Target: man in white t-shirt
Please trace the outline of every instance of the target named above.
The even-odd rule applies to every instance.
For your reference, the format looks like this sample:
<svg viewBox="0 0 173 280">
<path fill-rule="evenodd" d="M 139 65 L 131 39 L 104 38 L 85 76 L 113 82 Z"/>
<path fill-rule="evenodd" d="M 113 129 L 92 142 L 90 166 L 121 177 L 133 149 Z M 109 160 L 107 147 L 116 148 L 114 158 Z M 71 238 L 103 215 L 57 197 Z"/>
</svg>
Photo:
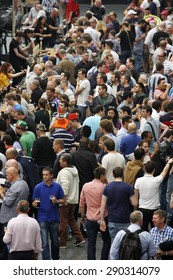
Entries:
<svg viewBox="0 0 173 280">
<path fill-rule="evenodd" d="M 102 163 L 102 168 L 103 166 L 106 170 L 106 179 L 108 180 L 108 184 L 109 183 L 113 181 L 114 181 L 113 170 L 115 167 L 119 167 L 124 168 L 125 164 L 125 160 L 122 154 L 119 153 L 115 151 L 115 143 L 112 139 L 108 139 L 104 141 L 104 148 L 107 153 L 107 154 L 103 156 Z"/>
<path fill-rule="evenodd" d="M 82 68 L 78 70 L 77 81 L 76 79 L 77 84 L 76 87 L 77 105 L 78 107 L 81 111 L 82 113 L 81 122 L 82 124 L 86 117 L 87 104 L 88 98 L 90 91 L 90 83 L 88 79 L 86 78 L 87 74 L 87 70 L 84 68 Z"/>
<path fill-rule="evenodd" d="M 74 106 L 75 104 L 75 98 L 74 93 L 68 86 L 68 81 L 66 80 L 61 80 L 60 85 L 60 86 L 63 91 L 63 93 L 67 95 L 69 99 L 69 104 L 70 106 Z"/>
<path fill-rule="evenodd" d="M 171 164 L 173 163 L 173 159 L 170 159 L 168 162 L 160 175 L 155 177 L 153 175 L 155 171 L 156 167 L 156 163 L 152 161 L 147 162 L 145 165 L 145 175 L 142 177 L 137 179 L 134 186 L 135 192 L 136 195 L 139 200 L 139 204 L 138 208 L 143 214 L 143 222 L 142 229 L 148 231 L 149 229 L 148 230 L 149 223 L 152 228 L 154 226 L 152 220 L 153 214 L 155 210 L 159 209 L 160 205 L 159 192 L 160 185 L 165 177 L 169 169 Z"/>
</svg>

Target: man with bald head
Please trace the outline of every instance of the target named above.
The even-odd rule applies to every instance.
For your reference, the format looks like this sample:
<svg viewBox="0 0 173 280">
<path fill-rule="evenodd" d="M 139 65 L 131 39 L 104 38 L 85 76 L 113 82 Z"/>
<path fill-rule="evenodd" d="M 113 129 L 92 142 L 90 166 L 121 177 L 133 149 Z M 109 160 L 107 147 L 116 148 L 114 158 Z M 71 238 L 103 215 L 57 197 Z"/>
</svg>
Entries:
<svg viewBox="0 0 173 280">
<path fill-rule="evenodd" d="M 47 19 L 47 23 L 49 28 L 52 35 L 49 42 L 49 45 L 51 48 L 54 47 L 57 37 L 57 32 L 59 29 L 59 27 L 57 25 L 57 20 L 59 17 L 59 10 L 56 8 L 54 8 L 51 12 L 49 17 Z"/>
<path fill-rule="evenodd" d="M 5 168 L 5 173 L 6 171 L 9 167 L 13 167 L 17 169 L 18 171 L 19 176 L 23 179 L 23 169 L 20 163 L 16 162 L 18 161 L 14 159 L 10 159 L 6 161 Z"/>
<path fill-rule="evenodd" d="M 37 184 L 42 181 L 41 180 L 38 170 L 38 169 L 32 158 L 24 157 L 26 156 L 21 156 L 15 148 L 10 148 L 6 150 L 6 158 L 7 160 L 12 159 L 17 161 L 19 165 L 19 169 L 27 183 L 29 187 L 31 195 L 36 184 Z"/>
<path fill-rule="evenodd" d="M 6 225 L 10 219 L 17 216 L 16 209 L 17 203 L 21 200 L 28 200 L 29 190 L 27 183 L 24 180 L 19 177 L 18 171 L 19 170 L 14 167 L 8 167 L 6 170 L 6 174 L 7 180 L 11 183 L 11 187 L 8 189 L 6 193 L 2 192 L 1 191 L 0 195 L 3 201 L 2 204 L 0 215 L 0 223 L 4 225 Z"/>
<path fill-rule="evenodd" d="M 33 71 L 32 71 L 28 74 L 26 78 L 27 92 L 29 94 L 31 93 L 30 84 L 34 79 L 40 77 L 42 73 L 43 69 L 41 65 L 40 64 L 36 64 L 33 69 Z"/>
<path fill-rule="evenodd" d="M 123 155 L 124 155 L 127 159 L 129 154 L 134 153 L 135 149 L 136 148 L 138 144 L 141 139 L 141 138 L 136 132 L 137 128 L 136 124 L 132 122 L 128 124 L 128 132 L 129 134 L 127 136 L 123 137 L 120 143 L 120 150 Z"/>
<path fill-rule="evenodd" d="M 2 204 L 0 214 L 0 238 L 2 238 L 4 234 L 4 229 L 11 218 L 17 217 L 17 213 L 16 209 L 17 205 L 20 200 L 28 200 L 29 190 L 29 188 L 27 184 L 24 180 L 19 177 L 18 171 L 19 170 L 14 167 L 8 167 L 6 171 L 6 175 L 7 179 L 11 184 L 11 187 L 5 192 L 3 189 L 0 193 L 0 197 L 2 200 Z M 2 240 L 0 240 L 1 242 L 2 244 Z"/>
</svg>

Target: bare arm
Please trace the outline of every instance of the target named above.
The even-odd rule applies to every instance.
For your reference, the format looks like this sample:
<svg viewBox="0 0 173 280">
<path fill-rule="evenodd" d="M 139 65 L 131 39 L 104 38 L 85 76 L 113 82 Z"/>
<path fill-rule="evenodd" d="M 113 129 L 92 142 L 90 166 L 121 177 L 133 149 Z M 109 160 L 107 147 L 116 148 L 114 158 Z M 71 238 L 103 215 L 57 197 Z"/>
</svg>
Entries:
<svg viewBox="0 0 173 280">
<path fill-rule="evenodd" d="M 15 48 L 13 49 L 16 56 L 27 61 L 27 57 L 25 57 L 18 52 L 17 48 Z"/>
<path fill-rule="evenodd" d="M 136 196 L 137 195 L 134 195 L 130 197 L 130 201 L 133 206 L 136 207 L 138 206 L 138 200 Z"/>
<path fill-rule="evenodd" d="M 107 202 L 107 197 L 104 195 L 102 195 L 101 205 L 100 212 L 101 220 L 100 224 L 100 228 L 103 232 L 104 230 L 105 232 L 106 226 L 104 218 L 105 210 Z"/>
<path fill-rule="evenodd" d="M 167 173 L 169 170 L 170 166 L 173 162 L 173 159 L 169 159 L 169 160 L 165 166 L 161 174 L 159 174 L 163 177 L 165 177 Z"/>
<path fill-rule="evenodd" d="M 163 131 L 160 137 L 159 136 L 159 140 L 161 140 L 169 129 L 169 127 L 164 124 L 161 124 L 161 127 L 160 127 Z"/>
</svg>

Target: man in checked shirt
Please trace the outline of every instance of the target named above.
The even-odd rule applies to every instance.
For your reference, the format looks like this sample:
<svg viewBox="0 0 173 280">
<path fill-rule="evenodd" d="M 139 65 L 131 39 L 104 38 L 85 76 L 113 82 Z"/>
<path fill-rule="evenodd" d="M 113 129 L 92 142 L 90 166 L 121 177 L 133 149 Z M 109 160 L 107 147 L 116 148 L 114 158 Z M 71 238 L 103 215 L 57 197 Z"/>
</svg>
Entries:
<svg viewBox="0 0 173 280">
<path fill-rule="evenodd" d="M 166 215 L 165 211 L 161 210 L 156 210 L 153 214 L 153 222 L 155 227 L 151 229 L 150 233 L 153 239 L 155 247 L 157 248 L 157 258 L 166 259 L 173 259 L 173 232 L 173 228 L 172 228 L 166 224 Z M 167 241 L 172 241 L 172 242 L 167 243 L 169 242 Z"/>
</svg>

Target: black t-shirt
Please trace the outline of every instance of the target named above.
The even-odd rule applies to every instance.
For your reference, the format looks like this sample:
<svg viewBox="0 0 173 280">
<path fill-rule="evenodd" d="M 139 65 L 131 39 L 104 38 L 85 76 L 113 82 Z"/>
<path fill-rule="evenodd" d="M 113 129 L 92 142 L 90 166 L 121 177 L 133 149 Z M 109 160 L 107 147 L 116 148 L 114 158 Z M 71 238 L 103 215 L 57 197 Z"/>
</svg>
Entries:
<svg viewBox="0 0 173 280">
<path fill-rule="evenodd" d="M 135 33 L 131 31 L 123 31 L 119 34 L 118 38 L 119 36 L 120 40 L 121 50 L 123 51 L 128 50 L 126 51 L 131 51 L 131 47 L 133 50 L 133 43 L 135 40 Z"/>
<path fill-rule="evenodd" d="M 48 17 L 47 22 L 47 24 L 52 26 L 55 27 L 56 27 L 56 21 L 53 17 L 49 16 L 51 17 Z M 50 28 L 50 32 L 54 38 L 55 36 L 56 38 L 56 32 L 58 31 L 54 30 L 51 30 Z"/>
<path fill-rule="evenodd" d="M 19 62 L 19 59 L 16 55 L 14 51 L 14 49 L 17 49 L 19 52 L 19 42 L 18 42 L 14 39 L 12 39 L 11 43 L 10 41 L 9 52 L 10 58 L 10 62 L 14 68 L 17 63 L 18 66 Z"/>
</svg>

